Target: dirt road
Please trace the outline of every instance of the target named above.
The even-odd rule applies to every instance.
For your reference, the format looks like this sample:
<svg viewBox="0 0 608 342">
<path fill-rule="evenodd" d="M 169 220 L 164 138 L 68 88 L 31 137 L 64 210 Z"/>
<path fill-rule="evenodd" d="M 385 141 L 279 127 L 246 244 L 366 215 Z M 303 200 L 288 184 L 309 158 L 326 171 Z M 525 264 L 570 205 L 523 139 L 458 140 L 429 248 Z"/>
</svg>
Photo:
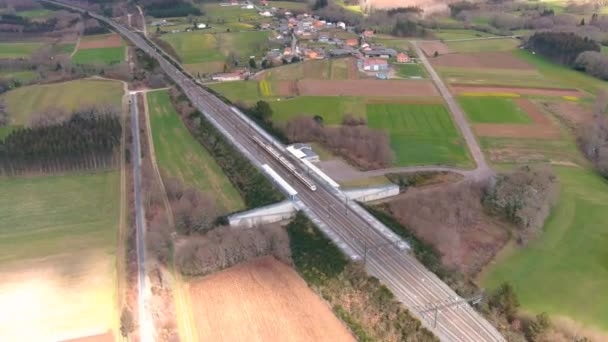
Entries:
<svg viewBox="0 0 608 342">
<path fill-rule="evenodd" d="M 426 68 L 432 80 L 447 104 L 452 117 L 459 128 L 468 146 L 469 151 L 477 166 L 474 176 L 481 179 L 489 177 L 492 173 L 492 171 L 488 166 L 486 162 L 485 157 L 465 117 L 464 113 L 457 102 L 439 76 L 418 45 L 416 41 L 411 42 L 416 52 Z"/>
</svg>

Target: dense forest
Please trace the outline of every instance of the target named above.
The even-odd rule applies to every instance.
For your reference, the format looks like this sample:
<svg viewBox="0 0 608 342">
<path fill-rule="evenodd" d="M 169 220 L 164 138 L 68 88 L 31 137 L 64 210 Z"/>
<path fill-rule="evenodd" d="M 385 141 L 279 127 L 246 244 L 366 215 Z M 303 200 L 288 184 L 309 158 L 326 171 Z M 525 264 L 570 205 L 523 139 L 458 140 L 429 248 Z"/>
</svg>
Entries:
<svg viewBox="0 0 608 342">
<path fill-rule="evenodd" d="M 147 15 L 155 17 L 179 17 L 191 15 L 201 15 L 202 13 L 199 8 L 193 5 L 189 2 L 178 0 L 145 0 L 140 2 L 144 3 L 143 4 Z"/>
<path fill-rule="evenodd" d="M 573 33 L 557 32 L 537 32 L 528 40 L 528 47 L 555 62 L 570 66 L 573 66 L 578 56 L 585 51 L 600 51 L 600 47 L 598 43 L 585 37 L 585 39 Z"/>
<path fill-rule="evenodd" d="M 59 123 L 29 127 L 15 130 L 0 142 L 0 175 L 16 175 L 32 173 L 53 173 L 97 169 L 109 169 L 117 167 L 119 163 L 118 155 L 121 136 L 121 124 L 117 115 L 109 111 L 101 112 L 95 109 L 85 109 L 76 111 L 66 120 Z"/>
</svg>

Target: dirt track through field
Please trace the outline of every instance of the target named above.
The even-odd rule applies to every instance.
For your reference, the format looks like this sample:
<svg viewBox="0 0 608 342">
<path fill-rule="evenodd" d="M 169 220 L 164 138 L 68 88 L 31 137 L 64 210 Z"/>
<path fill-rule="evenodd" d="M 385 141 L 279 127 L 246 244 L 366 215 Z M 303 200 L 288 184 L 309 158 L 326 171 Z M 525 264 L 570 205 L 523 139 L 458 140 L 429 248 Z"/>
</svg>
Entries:
<svg viewBox="0 0 608 342">
<path fill-rule="evenodd" d="M 431 58 L 429 59 L 434 66 L 445 67 L 474 68 L 507 69 L 530 70 L 534 70 L 534 67 L 528 63 L 516 57 L 511 52 L 480 52 L 476 53 L 458 53 L 441 55 L 435 58 Z"/>
<path fill-rule="evenodd" d="M 340 320 L 335 317 L 328 306 L 312 291 L 293 269 L 271 257 L 265 257 L 236 266 L 204 278 L 190 285 L 193 313 L 197 323 L 199 340 L 206 341 L 355 341 L 349 332 Z"/>
<path fill-rule="evenodd" d="M 431 81 L 425 80 L 355 80 L 303 80 L 298 81 L 294 90 L 294 82 L 288 81 L 280 82 L 278 88 L 281 96 L 293 96 L 297 95 L 304 96 L 406 96 L 438 96 L 436 89 Z"/>
<path fill-rule="evenodd" d="M 581 97 L 586 95 L 584 93 L 576 89 L 545 88 L 510 87 L 490 86 L 479 86 L 459 84 L 450 84 L 453 93 L 457 94 L 470 93 L 513 93 L 523 95 L 555 96 L 570 96 Z"/>
<path fill-rule="evenodd" d="M 477 124 L 473 125 L 474 130 L 478 136 L 499 137 L 524 138 L 549 139 L 556 139 L 560 138 L 560 130 L 539 110 L 535 104 L 526 99 L 515 99 L 514 102 L 530 116 L 534 123 L 530 125 L 522 124 Z"/>
<path fill-rule="evenodd" d="M 116 34 L 111 34 L 97 39 L 93 39 L 85 37 L 85 38 L 80 40 L 79 49 L 107 48 L 114 47 L 122 47 L 122 41 L 120 36 Z"/>
</svg>

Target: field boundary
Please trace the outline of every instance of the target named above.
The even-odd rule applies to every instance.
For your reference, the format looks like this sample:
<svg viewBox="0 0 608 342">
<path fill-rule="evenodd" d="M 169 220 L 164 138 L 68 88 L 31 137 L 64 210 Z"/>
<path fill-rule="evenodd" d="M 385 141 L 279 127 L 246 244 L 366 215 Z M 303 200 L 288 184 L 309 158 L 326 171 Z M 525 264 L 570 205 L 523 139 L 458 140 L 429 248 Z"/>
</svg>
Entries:
<svg viewBox="0 0 608 342">
<path fill-rule="evenodd" d="M 176 319 L 178 323 L 178 329 L 179 335 L 183 338 L 187 337 L 191 338 L 198 335 L 193 334 L 196 328 L 192 323 L 192 313 L 187 304 L 189 302 L 184 297 L 182 286 L 184 282 L 176 267 L 174 258 L 172 258 L 171 273 L 174 279 L 173 284 L 172 291 L 176 309 Z M 147 137 L 151 163 L 155 172 L 155 176 L 161 188 L 163 204 L 167 214 L 167 220 L 172 231 L 176 231 L 173 213 L 169 201 L 164 183 L 161 176 L 156 157 L 149 110 L 147 95 L 147 91 L 140 92 L 144 106 L 144 113 L 146 121 L 146 133 Z M 164 91 L 162 90 L 154 90 L 157 91 Z"/>
</svg>

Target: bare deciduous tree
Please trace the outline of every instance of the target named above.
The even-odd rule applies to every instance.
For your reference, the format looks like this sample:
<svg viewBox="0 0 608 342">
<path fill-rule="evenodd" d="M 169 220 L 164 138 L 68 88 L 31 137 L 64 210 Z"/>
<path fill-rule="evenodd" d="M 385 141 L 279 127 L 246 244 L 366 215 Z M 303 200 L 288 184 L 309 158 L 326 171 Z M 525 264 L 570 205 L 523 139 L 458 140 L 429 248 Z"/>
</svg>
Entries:
<svg viewBox="0 0 608 342">
<path fill-rule="evenodd" d="M 182 244 L 176 252 L 177 265 L 184 275 L 195 276 L 208 274 L 260 256 L 271 255 L 284 262 L 291 263 L 291 257 L 289 243 L 289 238 L 285 229 L 277 225 L 270 225 L 250 229 L 226 227 L 219 227 L 202 236 L 192 236 L 186 243 Z"/>
<path fill-rule="evenodd" d="M 290 121 L 286 127 L 286 134 L 292 141 L 315 142 L 319 142 L 323 144 L 334 152 L 353 162 L 364 169 L 372 169 L 386 167 L 390 165 L 394 157 L 390 146 L 388 137 L 385 132 L 371 129 L 364 125 L 365 121 L 361 119 L 350 117 L 345 118 L 344 125 L 340 127 L 323 127 L 311 117 L 300 117 Z"/>
</svg>

